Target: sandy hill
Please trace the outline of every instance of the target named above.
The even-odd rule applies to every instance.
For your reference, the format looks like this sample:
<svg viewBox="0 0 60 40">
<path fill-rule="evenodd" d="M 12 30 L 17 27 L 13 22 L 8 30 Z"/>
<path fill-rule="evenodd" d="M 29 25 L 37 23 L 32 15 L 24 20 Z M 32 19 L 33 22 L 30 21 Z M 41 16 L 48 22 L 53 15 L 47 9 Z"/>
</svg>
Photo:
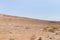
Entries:
<svg viewBox="0 0 60 40">
<path fill-rule="evenodd" d="M 59 21 L 46 21 L 46 20 L 38 20 L 39 19 L 25 18 L 25 17 L 17 17 L 18 16 L 2 15 L 2 14 L 0 14 L 0 40 L 50 40 L 51 39 L 51 40 L 60 40 L 60 38 L 59 38 L 60 36 L 57 36 L 58 38 L 55 38 L 56 35 L 52 34 L 52 33 L 55 33 L 55 30 L 57 30 L 58 28 L 60 28 L 60 22 Z M 51 37 L 52 37 L 52 35 L 54 36 L 54 38 L 50 38 L 49 36 L 48 38 L 45 38 L 45 34 L 47 36 L 47 35 L 51 35 Z M 48 39 L 48 38 L 50 38 L 50 39 Z M 51 34 L 48 33 L 51 33 Z M 59 32 L 60 32 L 60 31 Z"/>
</svg>

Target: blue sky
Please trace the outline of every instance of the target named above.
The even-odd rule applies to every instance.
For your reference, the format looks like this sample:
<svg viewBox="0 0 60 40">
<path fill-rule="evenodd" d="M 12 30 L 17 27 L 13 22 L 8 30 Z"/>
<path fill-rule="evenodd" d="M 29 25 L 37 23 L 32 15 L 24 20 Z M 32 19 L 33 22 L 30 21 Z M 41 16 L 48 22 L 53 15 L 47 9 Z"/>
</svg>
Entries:
<svg viewBox="0 0 60 40">
<path fill-rule="evenodd" d="M 54 20 L 58 21 L 56 20 L 60 21 L 60 0 L 0 0 L 0 13 L 3 14 L 13 15 L 27 17 L 34 18 L 48 20 Z"/>
</svg>

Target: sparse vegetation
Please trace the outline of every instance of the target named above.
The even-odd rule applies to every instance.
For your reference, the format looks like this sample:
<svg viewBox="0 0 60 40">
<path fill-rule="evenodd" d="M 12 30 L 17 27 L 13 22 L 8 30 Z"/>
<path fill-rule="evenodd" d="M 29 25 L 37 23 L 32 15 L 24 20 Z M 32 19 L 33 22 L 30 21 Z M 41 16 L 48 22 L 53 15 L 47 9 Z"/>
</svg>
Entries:
<svg viewBox="0 0 60 40">
<path fill-rule="evenodd" d="M 58 27 L 50 26 L 51 27 L 47 27 L 42 30 L 50 32 L 56 32 L 54 31 L 58 30 L 58 28 L 60 28 L 60 27 Z"/>
<path fill-rule="evenodd" d="M 16 40 L 14 38 L 10 38 L 9 40 Z"/>
<path fill-rule="evenodd" d="M 30 29 L 30 27 L 25 27 L 25 29 Z"/>
</svg>

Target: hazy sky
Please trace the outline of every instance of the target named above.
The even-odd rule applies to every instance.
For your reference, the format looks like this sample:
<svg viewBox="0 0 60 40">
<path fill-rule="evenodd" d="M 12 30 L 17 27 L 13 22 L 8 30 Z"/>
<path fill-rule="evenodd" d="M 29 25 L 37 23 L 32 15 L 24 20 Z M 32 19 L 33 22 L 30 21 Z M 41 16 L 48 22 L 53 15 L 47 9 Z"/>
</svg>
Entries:
<svg viewBox="0 0 60 40">
<path fill-rule="evenodd" d="M 21 16 L 25 17 L 36 18 L 48 20 L 59 20 L 60 22 L 60 0 L 0 0 L 0 13 L 12 15 Z"/>
</svg>

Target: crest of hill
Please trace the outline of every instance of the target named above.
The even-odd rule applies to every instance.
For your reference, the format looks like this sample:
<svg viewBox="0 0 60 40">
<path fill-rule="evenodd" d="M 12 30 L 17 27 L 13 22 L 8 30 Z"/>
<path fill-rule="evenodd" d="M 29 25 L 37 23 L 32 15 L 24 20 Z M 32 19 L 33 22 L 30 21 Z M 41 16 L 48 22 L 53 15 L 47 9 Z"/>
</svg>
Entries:
<svg viewBox="0 0 60 40">
<path fill-rule="evenodd" d="M 60 24 L 60 22 L 58 21 L 50 21 L 37 19 L 30 18 L 24 17 L 13 16 L 2 14 L 0 14 L 0 22 L 4 22 L 13 23 L 18 23 L 22 24 L 20 23 L 27 24 L 40 24 L 38 25 L 43 24 L 52 24 L 50 23 L 56 24 Z"/>
</svg>

